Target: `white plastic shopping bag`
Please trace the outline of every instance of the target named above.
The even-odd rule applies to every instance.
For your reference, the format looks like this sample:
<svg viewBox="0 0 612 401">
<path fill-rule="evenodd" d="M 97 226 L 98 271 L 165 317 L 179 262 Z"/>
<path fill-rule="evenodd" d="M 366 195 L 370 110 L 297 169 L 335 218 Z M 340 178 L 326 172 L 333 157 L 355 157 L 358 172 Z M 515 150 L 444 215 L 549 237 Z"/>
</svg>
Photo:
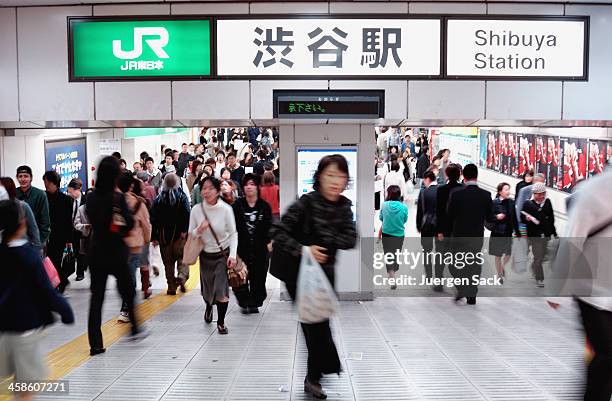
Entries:
<svg viewBox="0 0 612 401">
<path fill-rule="evenodd" d="M 521 274 L 527 272 L 528 254 L 528 243 L 526 237 L 512 238 L 512 247 L 511 251 L 512 255 L 512 270 L 516 273 Z"/>
<path fill-rule="evenodd" d="M 335 312 L 337 308 L 337 298 L 332 286 L 322 268 L 316 261 L 312 255 L 308 247 L 303 247 L 301 260 L 298 277 L 296 295 L 296 299 L 298 311 L 298 321 L 305 323 L 319 323 L 329 319 Z"/>
<path fill-rule="evenodd" d="M 163 268 L 164 267 L 159 246 L 155 246 L 152 244 L 150 244 L 149 251 L 149 262 L 151 267 Z"/>
</svg>

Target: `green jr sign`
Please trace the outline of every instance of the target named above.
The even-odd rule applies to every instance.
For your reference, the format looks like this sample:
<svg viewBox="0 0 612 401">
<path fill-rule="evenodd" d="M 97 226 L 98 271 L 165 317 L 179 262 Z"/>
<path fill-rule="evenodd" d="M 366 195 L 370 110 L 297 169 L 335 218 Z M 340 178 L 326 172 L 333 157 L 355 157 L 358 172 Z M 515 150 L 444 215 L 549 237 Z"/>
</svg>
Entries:
<svg viewBox="0 0 612 401">
<path fill-rule="evenodd" d="M 167 79 L 184 78 L 191 79 L 211 76 L 211 19 L 174 19 L 158 18 L 154 20 L 117 20 L 109 18 L 100 19 L 92 18 L 69 18 L 69 64 L 71 81 Z"/>
</svg>

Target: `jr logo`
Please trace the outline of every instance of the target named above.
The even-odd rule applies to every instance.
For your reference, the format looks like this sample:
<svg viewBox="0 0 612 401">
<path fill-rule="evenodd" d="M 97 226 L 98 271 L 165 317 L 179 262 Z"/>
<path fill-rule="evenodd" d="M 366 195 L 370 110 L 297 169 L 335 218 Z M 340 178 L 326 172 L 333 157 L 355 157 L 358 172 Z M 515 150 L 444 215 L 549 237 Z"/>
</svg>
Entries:
<svg viewBox="0 0 612 401">
<path fill-rule="evenodd" d="M 168 54 L 162 49 L 168 44 L 169 38 L 168 31 L 162 27 L 144 27 L 142 28 L 134 28 L 134 49 L 130 51 L 126 51 L 122 50 L 122 45 L 121 40 L 113 40 L 113 53 L 115 57 L 126 60 L 129 60 L 137 58 L 141 56 L 143 51 L 143 36 L 157 36 L 157 39 L 145 39 L 145 41 L 152 51 L 156 54 L 158 58 L 169 58 Z"/>
</svg>

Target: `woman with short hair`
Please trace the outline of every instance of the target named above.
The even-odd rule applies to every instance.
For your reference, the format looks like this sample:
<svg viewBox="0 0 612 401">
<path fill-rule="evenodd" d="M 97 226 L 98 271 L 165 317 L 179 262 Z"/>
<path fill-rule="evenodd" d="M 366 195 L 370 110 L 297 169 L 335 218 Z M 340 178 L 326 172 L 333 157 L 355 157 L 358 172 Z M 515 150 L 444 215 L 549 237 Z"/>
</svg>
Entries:
<svg viewBox="0 0 612 401">
<path fill-rule="evenodd" d="M 405 235 L 405 227 L 408 217 L 408 207 L 402 202 L 401 189 L 396 185 L 392 185 L 387 188 L 387 194 L 386 199 L 381 208 L 379 218 L 382 223 L 378 236 L 382 240 L 384 253 L 387 254 L 391 253 L 395 255 L 396 251 L 401 250 Z M 400 269 L 396 260 L 394 262 L 386 265 L 388 276 L 393 279 L 395 278 L 395 273 Z M 391 285 L 391 289 L 394 291 L 397 287 L 394 281 Z"/>
<path fill-rule="evenodd" d="M 204 319 L 207 323 L 211 323 L 213 319 L 213 305 L 217 304 L 217 327 L 219 334 L 227 334 L 228 330 L 225 324 L 225 316 L 228 308 L 229 300 L 228 269 L 236 268 L 236 259 L 238 244 L 238 238 L 233 211 L 231 206 L 220 200 L 221 184 L 219 180 L 213 177 L 205 177 L 201 182 L 203 202 L 192 209 L 190 217 L 189 230 L 190 235 L 201 238 L 205 244 L 200 256 L 200 279 L 202 296 L 206 304 Z"/>
</svg>

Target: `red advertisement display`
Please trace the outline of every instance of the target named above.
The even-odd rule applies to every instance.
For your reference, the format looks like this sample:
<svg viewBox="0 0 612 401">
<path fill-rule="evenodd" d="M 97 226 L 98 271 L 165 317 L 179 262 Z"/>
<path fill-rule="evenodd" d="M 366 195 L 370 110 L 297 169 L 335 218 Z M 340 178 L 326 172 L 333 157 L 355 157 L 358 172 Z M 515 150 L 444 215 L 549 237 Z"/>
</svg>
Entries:
<svg viewBox="0 0 612 401">
<path fill-rule="evenodd" d="M 490 130 L 487 135 L 488 139 L 487 140 L 487 145 L 486 168 L 493 170 L 498 170 L 499 160 L 499 142 L 498 140 L 499 132 L 494 130 Z"/>
<path fill-rule="evenodd" d="M 544 136 L 538 135 L 535 138 L 536 147 L 535 166 L 535 173 L 543 174 L 548 182 L 548 171 L 547 154 L 548 138 Z"/>
<path fill-rule="evenodd" d="M 519 156 L 518 175 L 521 176 L 528 170 L 533 170 L 535 166 L 535 148 L 534 144 L 535 140 L 534 135 L 528 134 L 518 134 L 519 146 Z"/>
<path fill-rule="evenodd" d="M 607 145 L 607 157 L 606 159 L 608 163 L 612 163 L 612 142 L 609 142 Z"/>
<path fill-rule="evenodd" d="M 587 139 L 566 138 L 562 138 L 561 142 L 563 146 L 563 168 L 562 189 L 567 192 L 571 192 L 574 186 L 580 181 L 587 177 Z"/>
<path fill-rule="evenodd" d="M 605 165 L 606 165 L 608 153 L 607 154 L 608 143 L 605 141 L 593 140 L 589 140 L 588 149 L 589 149 L 588 166 L 588 175 L 593 176 L 603 172 Z"/>
<path fill-rule="evenodd" d="M 517 133 L 508 133 L 507 135 L 509 158 L 509 174 L 515 177 L 519 176 L 518 175 L 518 165 L 517 161 L 518 155 L 518 150 Z"/>
<path fill-rule="evenodd" d="M 560 174 L 560 162 L 561 158 L 560 141 L 559 137 L 548 136 L 545 139 L 547 143 L 546 147 L 547 157 L 547 163 L 546 182 L 547 186 L 553 188 L 557 189 L 561 189 L 561 182 L 558 178 Z"/>
<path fill-rule="evenodd" d="M 509 175 L 509 154 L 508 137 L 508 133 L 504 132 L 499 132 L 499 172 L 503 174 Z"/>
</svg>

